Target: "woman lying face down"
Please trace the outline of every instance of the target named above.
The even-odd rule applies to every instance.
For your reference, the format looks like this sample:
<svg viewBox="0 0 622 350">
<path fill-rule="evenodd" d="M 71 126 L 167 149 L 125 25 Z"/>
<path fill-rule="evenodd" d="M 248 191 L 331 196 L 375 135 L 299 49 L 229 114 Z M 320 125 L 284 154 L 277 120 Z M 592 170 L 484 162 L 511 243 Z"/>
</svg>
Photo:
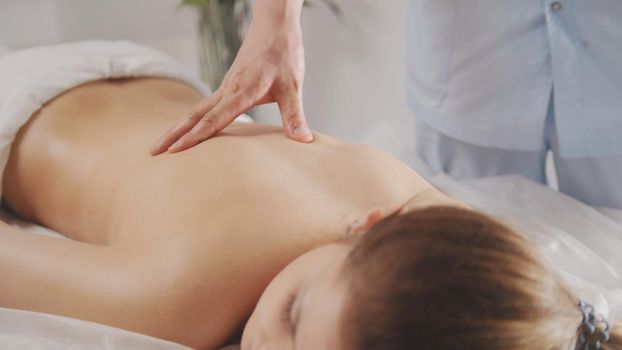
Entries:
<svg viewBox="0 0 622 350">
<path fill-rule="evenodd" d="M 578 300 L 527 240 L 501 223 L 485 215 L 457 206 L 429 206 L 420 208 L 405 207 L 384 217 L 378 212 L 371 214 L 363 227 L 367 232 L 314 250 L 300 257 L 284 269 L 266 289 L 244 331 L 241 350 L 270 349 L 398 350 L 407 349 L 510 349 L 514 350 L 549 349 L 622 349 L 622 327 L 599 318 L 592 308 L 586 312 L 596 319 L 584 319 L 587 305 L 580 305 Z"/>
<path fill-rule="evenodd" d="M 495 221 L 462 207 L 432 187 L 403 163 L 383 152 L 365 146 L 349 144 L 317 133 L 312 144 L 297 144 L 286 139 L 279 128 L 265 125 L 233 124 L 216 137 L 182 153 L 151 157 L 148 152 L 152 139 L 202 97 L 196 90 L 179 81 L 152 78 L 102 81 L 81 85 L 48 102 L 22 127 L 12 146 L 3 181 L 3 201 L 18 215 L 67 235 L 68 241 L 25 234 L 0 223 L 0 306 L 56 314 L 127 329 L 202 349 L 217 349 L 243 328 L 242 349 L 350 350 L 361 349 L 567 349 L 575 343 L 582 317 L 574 297 L 522 237 Z M 385 208 L 387 218 L 375 211 L 344 239 L 349 224 L 375 208 Z M 606 348 L 615 349 L 614 328 Z M 598 341 L 598 331 L 588 339 Z"/>
</svg>

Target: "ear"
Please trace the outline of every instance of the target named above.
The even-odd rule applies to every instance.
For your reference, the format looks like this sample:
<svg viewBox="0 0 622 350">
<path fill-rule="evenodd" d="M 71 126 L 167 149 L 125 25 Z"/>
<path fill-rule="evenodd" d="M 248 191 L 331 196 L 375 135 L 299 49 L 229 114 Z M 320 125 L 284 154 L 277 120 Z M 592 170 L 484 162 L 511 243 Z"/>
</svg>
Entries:
<svg viewBox="0 0 622 350">
<path fill-rule="evenodd" d="M 398 207 L 394 208 L 386 209 L 375 209 L 368 214 L 364 220 L 361 220 L 354 223 L 351 228 L 351 233 L 356 235 L 367 231 L 375 225 L 386 217 L 396 212 L 400 208 Z"/>
<path fill-rule="evenodd" d="M 364 224 L 364 230 L 368 230 L 387 216 L 387 215 L 384 210 L 380 209 L 376 209 L 374 210 L 368 214 L 366 220 Z"/>
</svg>

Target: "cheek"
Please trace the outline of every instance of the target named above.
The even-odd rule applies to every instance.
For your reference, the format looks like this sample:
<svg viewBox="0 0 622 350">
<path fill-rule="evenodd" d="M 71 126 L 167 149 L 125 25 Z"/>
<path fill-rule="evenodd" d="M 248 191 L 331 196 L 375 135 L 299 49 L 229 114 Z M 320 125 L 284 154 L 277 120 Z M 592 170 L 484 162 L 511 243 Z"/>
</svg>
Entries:
<svg viewBox="0 0 622 350">
<path fill-rule="evenodd" d="M 291 290 L 291 286 L 282 284 L 275 280 L 263 294 L 244 328 L 242 339 L 242 350 L 251 350 L 258 349 L 260 345 L 271 344 L 285 336 L 285 328 L 281 320 L 281 305 Z"/>
<path fill-rule="evenodd" d="M 244 330 L 241 343 L 241 350 L 275 349 L 284 350 L 289 350 L 293 349 L 293 339 L 287 330 L 277 322 L 275 322 L 275 317 L 271 316 L 270 313 L 264 314 L 260 314 L 255 312 L 247 324 Z"/>
<path fill-rule="evenodd" d="M 258 349 L 260 343 L 263 344 L 270 338 L 274 336 L 273 332 L 276 325 L 270 320 L 274 318 L 270 315 L 275 312 L 274 297 L 270 291 L 266 291 L 260 300 L 244 328 L 242 339 L 242 350 L 251 350 Z"/>
<path fill-rule="evenodd" d="M 286 267 L 282 272 L 278 274 L 266 289 L 260 299 L 244 329 L 242 340 L 242 350 L 255 350 L 259 345 L 271 344 L 278 342 L 282 342 L 286 337 L 291 337 L 282 320 L 282 311 L 283 305 L 291 294 L 297 293 L 305 279 L 309 265 L 304 258 L 298 259 Z M 278 347 L 278 349 L 288 349 L 285 347 Z"/>
<path fill-rule="evenodd" d="M 241 341 L 241 350 L 252 350 L 255 344 L 254 344 L 256 336 L 256 323 L 254 320 L 254 313 L 248 321 L 244 328 Z"/>
</svg>

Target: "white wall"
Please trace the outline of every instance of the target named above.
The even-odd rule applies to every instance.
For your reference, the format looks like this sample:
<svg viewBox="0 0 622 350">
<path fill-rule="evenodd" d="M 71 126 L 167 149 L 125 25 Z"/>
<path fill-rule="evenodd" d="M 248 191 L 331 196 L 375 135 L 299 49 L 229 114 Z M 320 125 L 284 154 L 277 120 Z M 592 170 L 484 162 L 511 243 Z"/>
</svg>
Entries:
<svg viewBox="0 0 622 350">
<path fill-rule="evenodd" d="M 178 58 L 190 68 L 194 70 L 198 62 L 194 37 L 196 17 L 192 11 L 177 10 L 178 0 L 0 0 L 0 44 L 16 48 L 29 46 L 90 39 L 108 39 L 112 40 L 127 39 L 135 41 L 167 51 Z"/>
<path fill-rule="evenodd" d="M 374 144 L 403 157 L 412 154 L 413 144 L 412 117 L 405 103 L 406 65 L 406 21 L 408 0 L 379 1 L 375 0 L 337 0 L 342 5 L 346 18 L 341 24 L 327 9 L 319 6 L 306 10 L 303 19 L 303 26 L 307 65 L 304 100 L 306 113 L 311 125 L 320 131 L 356 142 Z"/>
<path fill-rule="evenodd" d="M 410 158 L 413 146 L 412 120 L 405 102 L 405 63 L 407 0 L 380 1 L 376 0 L 338 0 L 342 6 L 346 17 L 342 24 L 326 8 L 319 6 L 305 10 L 303 21 L 307 66 L 304 98 L 307 116 L 314 129 L 352 141 L 377 145 L 403 158 Z M 0 0 L 0 44 L 17 47 L 93 38 L 102 39 L 131 39 L 171 53 L 196 72 L 197 64 L 195 37 L 195 15 L 190 9 L 176 10 L 177 0 Z M 257 113 L 258 119 L 265 122 L 280 123 L 277 109 L 273 107 L 261 107 Z"/>
</svg>

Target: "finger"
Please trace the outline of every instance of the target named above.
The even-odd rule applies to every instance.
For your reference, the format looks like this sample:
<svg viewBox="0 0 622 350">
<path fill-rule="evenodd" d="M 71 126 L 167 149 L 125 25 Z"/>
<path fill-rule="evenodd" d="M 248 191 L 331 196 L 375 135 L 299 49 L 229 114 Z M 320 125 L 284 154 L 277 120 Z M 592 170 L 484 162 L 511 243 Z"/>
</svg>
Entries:
<svg viewBox="0 0 622 350">
<path fill-rule="evenodd" d="M 177 141 L 194 127 L 198 123 L 200 119 L 220 102 L 222 98 L 222 96 L 219 92 L 203 99 L 194 106 L 188 115 L 184 116 L 178 123 L 171 128 L 156 141 L 150 151 L 152 155 L 157 155 L 167 151 L 169 147 Z"/>
<path fill-rule="evenodd" d="M 229 125 L 240 115 L 252 107 L 252 100 L 247 97 L 243 97 L 239 94 L 221 100 L 217 106 L 213 108 L 197 122 L 195 126 L 168 149 L 169 152 L 174 153 L 184 151 L 213 136 Z"/>
<path fill-rule="evenodd" d="M 215 94 L 202 100 L 194 106 L 189 114 L 181 119 L 180 121 L 162 136 L 156 143 L 150 152 L 154 155 L 160 154 L 164 152 L 174 143 L 196 125 L 202 116 L 215 106 L 221 99 L 221 94 Z"/>
<path fill-rule="evenodd" d="M 307 124 L 303 109 L 302 97 L 301 94 L 292 90 L 291 92 L 281 97 L 277 97 L 277 101 L 281 115 L 284 129 L 288 137 L 296 141 L 308 143 L 314 140 L 314 138 Z"/>
</svg>

